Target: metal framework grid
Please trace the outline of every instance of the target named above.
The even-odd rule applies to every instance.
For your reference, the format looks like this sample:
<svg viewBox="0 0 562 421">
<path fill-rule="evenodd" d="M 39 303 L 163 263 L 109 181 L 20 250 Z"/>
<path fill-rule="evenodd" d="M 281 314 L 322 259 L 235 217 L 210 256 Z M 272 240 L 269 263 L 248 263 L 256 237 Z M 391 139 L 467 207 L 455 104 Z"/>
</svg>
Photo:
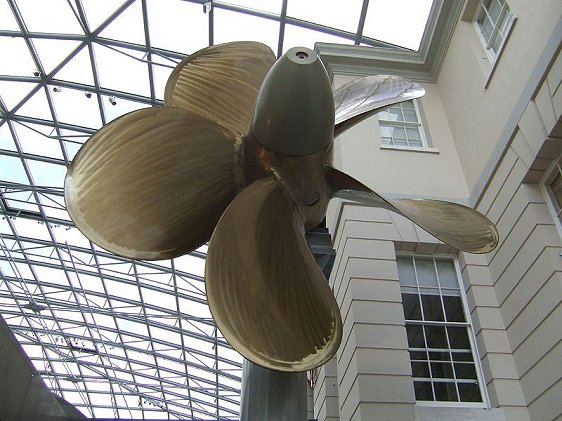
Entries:
<svg viewBox="0 0 562 421">
<path fill-rule="evenodd" d="M 156 2 L 152 0 L 117 1 L 100 19 L 91 0 L 52 0 L 47 3 L 49 15 L 32 17 L 39 2 L 24 0 L 1 0 L 0 5 L 0 47 L 4 53 L 4 67 L 0 66 L 0 213 L 0 311 L 50 388 L 89 417 L 171 419 L 238 419 L 240 399 L 241 358 L 217 331 L 206 304 L 203 277 L 205 247 L 181 258 L 157 262 L 135 261 L 115 256 L 89 242 L 74 227 L 65 210 L 62 186 L 65 170 L 80 145 L 100 127 L 123 113 L 139 108 L 163 105 L 163 83 L 174 66 L 190 51 L 178 52 L 152 45 L 150 24 Z M 207 46 L 215 43 L 215 11 L 220 10 L 273 22 L 278 33 L 277 55 L 283 53 L 285 31 L 288 26 L 314 31 L 319 36 L 339 37 L 344 43 L 400 48 L 362 35 L 370 0 L 360 1 L 355 33 L 287 16 L 288 0 L 279 0 L 279 13 L 257 11 L 217 1 L 173 1 L 176 7 L 199 7 L 209 33 L 201 34 Z M 141 38 L 119 38 L 111 28 L 126 26 L 134 16 Z"/>
</svg>

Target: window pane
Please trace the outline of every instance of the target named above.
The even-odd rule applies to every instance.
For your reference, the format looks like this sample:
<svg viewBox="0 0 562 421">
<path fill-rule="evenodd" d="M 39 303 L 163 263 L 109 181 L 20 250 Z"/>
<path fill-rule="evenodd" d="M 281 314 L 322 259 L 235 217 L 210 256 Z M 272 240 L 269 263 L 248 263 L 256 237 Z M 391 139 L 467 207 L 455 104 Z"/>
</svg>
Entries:
<svg viewBox="0 0 562 421">
<path fill-rule="evenodd" d="M 388 109 L 389 115 L 389 119 L 393 121 L 404 121 L 404 119 L 402 113 L 402 109 L 399 107 L 392 107 Z"/>
<path fill-rule="evenodd" d="M 454 364 L 455 374 L 456 378 L 463 379 L 476 379 L 477 377 L 475 367 L 473 363 L 456 363 Z"/>
<path fill-rule="evenodd" d="M 562 177 L 560 173 L 558 173 L 554 179 L 551 184 L 552 191 L 557 205 L 557 210 L 559 210 L 562 206 Z"/>
<path fill-rule="evenodd" d="M 479 386 L 475 383 L 459 383 L 458 386 L 461 401 L 466 402 L 481 402 L 482 400 Z"/>
<path fill-rule="evenodd" d="M 432 362 L 431 364 L 431 368 L 432 376 L 435 378 L 453 378 L 453 369 L 451 363 L 443 362 Z"/>
<path fill-rule="evenodd" d="M 419 296 L 416 294 L 402 294 L 402 298 L 404 311 L 404 315 L 406 320 L 422 320 L 421 313 L 421 309 L 419 300 Z"/>
<path fill-rule="evenodd" d="M 401 286 L 416 286 L 416 282 L 414 269 L 413 262 L 412 258 L 406 258 L 400 257 L 402 258 L 397 258 L 398 270 L 399 281 Z"/>
<path fill-rule="evenodd" d="M 436 260 L 436 264 L 438 273 L 440 286 L 443 288 L 454 288 L 458 289 L 459 285 L 457 279 L 456 271 L 453 262 L 449 260 Z"/>
<path fill-rule="evenodd" d="M 386 137 L 388 138 L 392 137 L 392 127 L 383 123 L 380 124 L 380 129 L 381 135 L 382 137 Z"/>
<path fill-rule="evenodd" d="M 493 30 L 493 25 L 489 19 L 488 17 L 485 17 L 481 25 L 481 27 L 482 33 L 486 41 L 488 41 Z"/>
<path fill-rule="evenodd" d="M 429 352 L 429 356 L 430 360 L 439 361 L 450 361 L 450 354 L 447 350 L 446 352 Z"/>
<path fill-rule="evenodd" d="M 414 384 L 415 394 L 416 400 L 420 400 L 421 401 L 426 400 L 430 400 L 430 401 L 434 400 L 433 396 L 432 387 L 430 382 L 421 382 L 415 381 Z"/>
<path fill-rule="evenodd" d="M 559 208 L 562 206 L 562 176 L 558 173 L 552 182 L 551 186 Z"/>
<path fill-rule="evenodd" d="M 427 342 L 428 349 L 429 348 L 447 349 L 447 342 L 445 334 L 445 327 L 439 326 L 426 326 L 425 331 Z"/>
<path fill-rule="evenodd" d="M 463 351 L 465 352 L 453 352 L 452 354 L 454 362 L 455 361 L 467 361 L 471 362 L 473 361 L 472 352 L 468 351 Z"/>
<path fill-rule="evenodd" d="M 498 24 L 498 31 L 501 36 L 502 40 L 505 36 L 509 27 L 509 23 L 511 22 L 511 16 L 509 12 L 506 12 L 501 19 L 501 20 Z"/>
<path fill-rule="evenodd" d="M 498 52 L 501 45 L 503 39 L 499 33 L 496 33 L 494 36 L 493 42 L 491 44 L 490 48 L 494 50 L 496 52 Z"/>
<path fill-rule="evenodd" d="M 415 325 L 407 325 L 406 327 L 409 347 L 414 348 L 425 348 L 424 338 L 423 337 L 423 330 L 421 326 Z"/>
<path fill-rule="evenodd" d="M 411 364 L 412 370 L 412 376 L 417 377 L 430 378 L 429 366 L 427 362 L 412 362 Z"/>
<path fill-rule="evenodd" d="M 470 344 L 466 327 L 454 327 L 448 326 L 447 329 L 448 334 L 451 348 L 458 349 L 470 349 Z"/>
<path fill-rule="evenodd" d="M 496 0 L 495 0 L 491 2 L 491 3 L 488 10 L 490 17 L 493 22 L 497 22 L 499 16 L 502 8 L 502 4 L 500 4 L 500 2 Z"/>
<path fill-rule="evenodd" d="M 428 259 L 416 258 L 415 260 L 419 283 L 420 287 L 425 286 L 437 287 L 438 285 L 437 279 L 434 266 L 433 259 Z"/>
<path fill-rule="evenodd" d="M 437 321 L 444 321 L 444 318 L 441 303 L 441 297 L 438 295 L 422 295 L 421 299 L 423 307 L 424 316 L 424 320 Z"/>
<path fill-rule="evenodd" d="M 393 127 L 393 131 L 392 134 L 395 139 L 406 139 L 406 135 L 404 127 L 395 127 L 397 126 Z"/>
<path fill-rule="evenodd" d="M 410 141 L 415 140 L 420 140 L 420 136 L 418 128 L 413 128 L 407 127 L 409 128 L 406 128 L 408 138 Z"/>
<path fill-rule="evenodd" d="M 394 138 L 392 142 L 392 144 L 399 146 L 408 146 L 408 143 L 406 139 L 400 138 Z"/>
<path fill-rule="evenodd" d="M 465 322 L 464 314 L 460 297 L 456 296 L 444 296 L 442 297 L 446 315 L 447 321 L 454 322 Z"/>
<path fill-rule="evenodd" d="M 417 123 L 417 117 L 414 109 L 408 110 L 410 109 L 405 109 L 404 112 L 404 117 L 405 121 L 409 122 L 413 122 Z"/>
<path fill-rule="evenodd" d="M 401 106 L 403 110 L 405 110 L 409 109 L 414 110 L 415 108 L 412 100 L 408 101 L 407 101 L 400 103 L 400 107 Z"/>
<path fill-rule="evenodd" d="M 426 351 L 409 351 L 411 361 L 412 360 L 427 360 L 427 355 Z"/>
<path fill-rule="evenodd" d="M 443 401 L 458 401 L 458 399 L 455 384 L 452 382 L 434 382 L 434 387 L 436 398 L 436 400 Z"/>
</svg>

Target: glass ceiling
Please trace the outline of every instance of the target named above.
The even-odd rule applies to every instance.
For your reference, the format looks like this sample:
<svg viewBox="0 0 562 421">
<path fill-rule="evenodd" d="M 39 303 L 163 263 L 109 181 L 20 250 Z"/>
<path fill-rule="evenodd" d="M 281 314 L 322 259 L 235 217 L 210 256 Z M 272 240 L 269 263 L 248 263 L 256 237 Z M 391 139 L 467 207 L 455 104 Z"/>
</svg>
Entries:
<svg viewBox="0 0 562 421">
<path fill-rule="evenodd" d="M 0 148 L 0 294 L 0 311 L 49 387 L 91 418 L 238 419 L 240 398 L 241 357 L 229 346 L 215 326 L 207 306 L 203 278 L 206 247 L 176 259 L 156 262 L 138 261 L 118 257 L 92 244 L 73 226 L 64 207 L 63 182 L 67 166 L 85 140 L 101 126 L 123 114 L 143 107 L 163 105 L 164 85 L 172 69 L 184 56 L 208 45 L 237 40 L 257 40 L 269 45 L 278 55 L 296 45 L 313 48 L 315 41 L 417 50 L 431 6 L 431 0 L 403 0 L 390 2 L 381 0 L 267 0 L 194 1 L 170 0 L 0 0 Z"/>
</svg>

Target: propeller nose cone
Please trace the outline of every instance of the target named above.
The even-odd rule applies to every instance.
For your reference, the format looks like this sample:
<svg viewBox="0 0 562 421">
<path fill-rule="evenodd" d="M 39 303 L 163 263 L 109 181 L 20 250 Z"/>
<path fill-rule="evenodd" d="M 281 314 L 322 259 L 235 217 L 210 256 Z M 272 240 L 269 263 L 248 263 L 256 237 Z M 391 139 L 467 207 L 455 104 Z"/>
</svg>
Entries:
<svg viewBox="0 0 562 421">
<path fill-rule="evenodd" d="M 333 95 L 330 81 L 323 63 L 314 51 L 303 47 L 295 47 L 286 52 L 272 67 L 264 80 L 257 97 L 251 127 L 252 134 L 263 146 L 275 152 L 288 155 L 304 155 L 317 152 L 328 146 L 333 139 L 335 116 Z"/>
</svg>

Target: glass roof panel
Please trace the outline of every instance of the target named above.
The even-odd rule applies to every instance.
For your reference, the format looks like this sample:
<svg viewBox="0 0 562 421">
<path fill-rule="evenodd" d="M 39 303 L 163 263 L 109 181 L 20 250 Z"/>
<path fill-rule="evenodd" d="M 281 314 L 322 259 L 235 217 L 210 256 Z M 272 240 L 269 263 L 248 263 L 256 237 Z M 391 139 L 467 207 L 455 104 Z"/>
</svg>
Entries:
<svg viewBox="0 0 562 421">
<path fill-rule="evenodd" d="M 0 167 L 2 170 L 2 177 L 3 181 L 7 181 L 15 183 L 30 184 L 24 168 L 22 162 L 19 158 L 11 156 L 0 155 Z"/>
<path fill-rule="evenodd" d="M 102 30 L 99 36 L 103 38 L 109 38 L 144 45 L 145 43 L 145 38 L 142 7 L 141 2 L 136 1 L 129 6 L 112 21 L 106 28 Z"/>
<path fill-rule="evenodd" d="M 15 210 L 25 210 L 39 213 L 39 207 L 35 204 L 35 201 L 33 197 L 33 193 L 27 192 L 20 192 L 3 192 L 2 196 L 6 201 L 6 205 L 11 208 Z"/>
<path fill-rule="evenodd" d="M 5 75 L 24 75 L 31 76 L 36 67 L 32 57 L 23 38 L 17 37 L 0 37 L 0 50 L 3 56 L 17 58 L 17 60 L 13 59 L 6 59 L 0 60 L 0 74 Z"/>
<path fill-rule="evenodd" d="M 37 52 L 38 57 L 46 74 L 51 73 L 55 68 L 58 65 L 76 49 L 80 46 L 80 41 L 68 40 L 56 40 L 44 38 L 34 38 L 32 42 Z"/>
<path fill-rule="evenodd" d="M 209 21 L 208 14 L 204 13 L 202 5 L 187 2 L 170 0 L 148 0 L 147 3 L 149 29 L 151 45 L 156 48 L 179 52 L 185 54 L 190 54 L 209 45 Z"/>
<path fill-rule="evenodd" d="M 44 120 L 52 120 L 52 115 L 44 88 L 40 88 L 24 103 L 17 113 L 19 115 L 23 115 L 28 117 L 32 117 Z"/>
<path fill-rule="evenodd" d="M 174 66 L 185 56 L 214 43 L 237 40 L 255 40 L 266 43 L 277 53 L 281 22 L 285 22 L 283 50 L 300 45 L 312 48 L 316 42 L 355 43 L 363 1 L 309 3 L 287 0 L 287 21 L 281 15 L 282 0 L 233 0 L 214 3 L 213 13 L 208 13 L 199 0 L 94 0 L 37 2 L 33 0 L 12 0 L 0 3 L 0 49 L 15 60 L 0 61 L 0 103 L 4 112 L 0 121 L 0 209 L 4 214 L 0 221 L 0 310 L 50 387 L 88 416 L 220 420 L 238 419 L 242 357 L 230 347 L 215 326 L 206 302 L 204 281 L 205 245 L 189 255 L 160 262 L 135 261 L 114 255 L 93 244 L 74 227 L 64 207 L 63 182 L 67 165 L 96 128 L 128 112 L 151 106 L 161 106 L 166 81 Z M 376 37 L 377 16 L 387 15 L 388 4 L 371 0 L 364 35 Z M 393 27 L 404 33 L 410 31 L 398 22 L 384 30 L 385 41 L 402 43 L 389 33 Z M 403 10 L 415 10 L 416 4 L 400 3 Z M 334 35 L 340 31 L 348 32 L 348 40 Z M 403 14 L 393 13 L 394 18 L 409 22 Z M 17 4 L 16 19 L 8 7 Z M 309 29 L 321 25 L 326 33 Z M 145 23 L 150 43 L 146 44 Z"/>
<path fill-rule="evenodd" d="M 83 34 L 82 29 L 74 14 L 69 2 L 62 0 L 51 0 L 48 2 L 38 2 L 34 0 L 17 0 L 17 6 L 21 13 L 27 29 L 31 32 L 60 33 L 75 34 Z"/>
<path fill-rule="evenodd" d="M 151 62 L 155 64 L 151 65 L 153 74 L 153 78 L 155 87 L 155 95 L 157 99 L 163 100 L 164 96 L 165 87 L 170 74 L 177 63 L 172 61 L 169 59 L 161 57 L 153 53 Z"/>
<path fill-rule="evenodd" d="M 92 70 L 92 66 L 89 53 L 87 47 L 82 47 L 67 64 L 58 71 L 54 76 L 55 79 L 60 80 L 72 81 L 89 85 L 94 85 L 94 80 Z"/>
<path fill-rule="evenodd" d="M 233 5 L 236 5 L 243 8 L 257 10 L 266 12 L 274 14 L 279 16 L 281 12 L 282 4 L 282 0 L 228 0 L 226 3 Z"/>
<path fill-rule="evenodd" d="M 13 108 L 17 106 L 32 89 L 38 85 L 36 83 L 28 82 L 14 82 L 0 81 L 0 97 L 6 106 L 8 111 L 12 110 Z"/>
<path fill-rule="evenodd" d="M 90 31 L 94 31 L 123 4 L 123 0 L 81 0 L 87 19 Z"/>
<path fill-rule="evenodd" d="M 371 0 L 367 12 L 363 33 L 365 36 L 405 47 L 414 50 L 418 49 L 425 27 L 433 1 L 431 0 L 397 0 L 390 2 L 383 0 Z"/>
<path fill-rule="evenodd" d="M 124 114 L 129 113 L 133 111 L 148 107 L 148 104 L 143 104 L 139 102 L 131 101 L 127 99 L 120 98 L 113 95 L 102 95 L 102 101 L 106 124 L 118 117 L 120 117 Z"/>
<path fill-rule="evenodd" d="M 66 174 L 66 167 L 62 165 L 35 160 L 27 159 L 26 161 L 36 185 L 61 187 L 64 185 L 64 178 Z"/>
<path fill-rule="evenodd" d="M 348 40 L 334 35 L 328 34 L 291 24 L 287 24 L 285 27 L 285 34 L 283 48 L 284 53 L 291 48 L 296 47 L 305 47 L 313 49 L 316 42 L 320 42 L 344 44 L 353 44 L 353 40 Z"/>
<path fill-rule="evenodd" d="M 101 87 L 148 96 L 150 95 L 148 76 L 148 65 L 142 61 L 145 59 L 144 53 L 130 50 L 125 51 L 124 49 L 96 44 L 94 48 L 98 69 L 99 78 Z M 119 69 L 118 73 L 115 69 Z"/>
<path fill-rule="evenodd" d="M 7 30 L 19 30 L 19 27 L 8 3 L 6 2 L 0 2 L 0 28 Z"/>
<path fill-rule="evenodd" d="M 41 193 L 43 194 L 39 194 L 39 202 L 41 203 L 41 207 L 43 211 L 48 218 L 61 219 L 61 220 L 70 221 L 70 217 L 68 216 L 62 195 L 51 195 Z M 71 227 L 64 227 L 63 230 L 69 230 Z"/>
<path fill-rule="evenodd" d="M 14 129 L 16 133 L 22 152 L 37 155 L 55 158 L 63 159 L 63 155 L 60 146 L 59 140 L 54 138 L 49 137 L 50 133 L 52 129 L 45 126 L 30 124 L 20 124 L 14 124 Z"/>
<path fill-rule="evenodd" d="M 3 149 L 11 151 L 16 151 L 16 147 L 11 134 L 8 124 L 3 124 L 0 128 L 0 149 Z"/>
<path fill-rule="evenodd" d="M 56 87 L 51 87 L 51 92 L 54 92 L 51 96 L 56 110 L 58 122 L 67 123 L 74 125 L 98 129 L 102 126 L 102 122 L 99 111 L 99 105 L 94 96 L 89 98 L 85 95 L 85 91 L 68 88 L 58 88 L 56 93 L 52 90 Z"/>
<path fill-rule="evenodd" d="M 287 16 L 303 20 L 346 31 L 355 34 L 358 29 L 359 21 L 363 0 L 346 0 L 345 2 L 334 0 L 308 0 L 306 1 L 289 1 L 287 7 Z"/>
<path fill-rule="evenodd" d="M 279 22 L 271 20 L 260 18 L 242 13 L 216 8 L 214 10 L 214 21 L 216 26 L 214 39 L 217 44 L 226 42 L 242 40 L 255 41 L 261 42 L 269 46 L 275 53 L 277 52 L 279 35 Z"/>
</svg>

